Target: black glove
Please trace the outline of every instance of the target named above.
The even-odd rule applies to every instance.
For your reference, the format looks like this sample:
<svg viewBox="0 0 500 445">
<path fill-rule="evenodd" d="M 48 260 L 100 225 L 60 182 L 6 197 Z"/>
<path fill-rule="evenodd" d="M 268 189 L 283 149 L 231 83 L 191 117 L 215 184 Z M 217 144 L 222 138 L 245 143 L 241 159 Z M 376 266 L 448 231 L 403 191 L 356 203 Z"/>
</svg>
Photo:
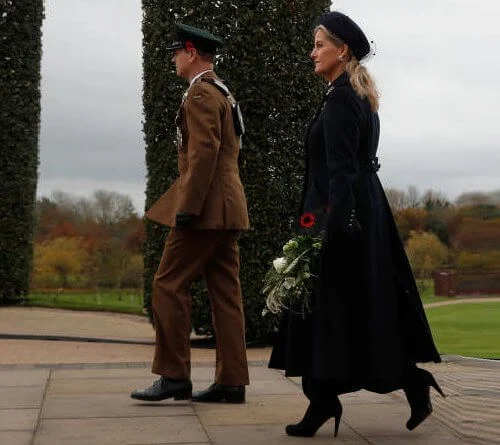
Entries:
<svg viewBox="0 0 500 445">
<path fill-rule="evenodd" d="M 197 217 L 198 216 L 194 215 L 181 211 L 180 211 L 176 213 L 176 227 L 181 228 L 186 228 L 190 226 L 196 221 Z"/>
</svg>

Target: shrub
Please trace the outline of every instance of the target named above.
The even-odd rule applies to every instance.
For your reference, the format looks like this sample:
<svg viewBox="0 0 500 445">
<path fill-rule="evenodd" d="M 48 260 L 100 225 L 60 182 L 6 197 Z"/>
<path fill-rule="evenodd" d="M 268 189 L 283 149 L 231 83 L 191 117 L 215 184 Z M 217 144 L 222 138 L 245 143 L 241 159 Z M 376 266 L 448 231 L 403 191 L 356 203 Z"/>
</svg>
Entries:
<svg viewBox="0 0 500 445">
<path fill-rule="evenodd" d="M 2 38 L 0 48 L 0 88 L 2 95 L 0 102 L 0 119 L 2 131 L 0 131 L 0 182 L 2 186 L 0 197 L 0 304 L 20 301 L 28 291 L 32 261 L 34 213 L 34 208 L 37 179 L 40 108 L 41 27 L 43 16 L 43 0 L 4 0 L 0 7 L 0 26 Z"/>
</svg>

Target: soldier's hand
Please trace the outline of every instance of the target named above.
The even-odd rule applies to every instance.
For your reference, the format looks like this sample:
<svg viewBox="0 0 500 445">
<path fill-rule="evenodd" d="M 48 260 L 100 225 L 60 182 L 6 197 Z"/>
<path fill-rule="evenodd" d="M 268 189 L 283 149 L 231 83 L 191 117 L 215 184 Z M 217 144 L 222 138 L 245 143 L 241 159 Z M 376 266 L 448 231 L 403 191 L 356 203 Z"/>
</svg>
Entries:
<svg viewBox="0 0 500 445">
<path fill-rule="evenodd" d="M 190 226 L 196 221 L 197 217 L 198 216 L 194 215 L 184 212 L 180 211 L 176 213 L 176 227 L 183 228 L 185 228 Z"/>
</svg>

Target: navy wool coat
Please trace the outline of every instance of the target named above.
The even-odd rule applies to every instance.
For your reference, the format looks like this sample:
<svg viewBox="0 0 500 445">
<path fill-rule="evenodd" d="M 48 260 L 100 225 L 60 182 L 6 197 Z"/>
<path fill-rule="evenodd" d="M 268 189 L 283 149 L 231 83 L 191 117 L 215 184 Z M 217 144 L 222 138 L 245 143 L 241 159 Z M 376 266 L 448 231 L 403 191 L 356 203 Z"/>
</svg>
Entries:
<svg viewBox="0 0 500 445">
<path fill-rule="evenodd" d="M 387 200 L 376 172 L 379 166 L 376 158 L 379 136 L 379 116 L 373 112 L 367 99 L 360 98 L 351 86 L 347 73 L 343 73 L 329 86 L 321 106 L 306 133 L 306 171 L 300 213 L 329 208 L 326 222 L 327 240 L 318 269 L 319 278 L 316 292 L 312 296 L 312 312 L 305 316 L 287 311 L 283 315 L 269 364 L 270 368 L 285 369 L 288 376 L 306 376 L 337 381 L 339 393 L 363 388 L 382 393 L 401 388 L 404 371 L 417 362 L 440 361 L 413 276 Z"/>
</svg>

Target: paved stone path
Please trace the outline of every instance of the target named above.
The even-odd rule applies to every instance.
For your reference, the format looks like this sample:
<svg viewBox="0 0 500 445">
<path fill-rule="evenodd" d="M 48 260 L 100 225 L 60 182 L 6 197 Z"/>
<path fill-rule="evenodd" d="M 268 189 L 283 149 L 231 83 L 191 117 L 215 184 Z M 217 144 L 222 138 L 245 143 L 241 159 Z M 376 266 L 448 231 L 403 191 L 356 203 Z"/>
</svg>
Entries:
<svg viewBox="0 0 500 445">
<path fill-rule="evenodd" d="M 293 438 L 284 435 L 284 425 L 299 420 L 307 404 L 301 391 L 299 379 L 288 379 L 280 372 L 266 368 L 270 348 L 249 348 L 251 384 L 247 392 L 247 403 L 243 405 L 214 405 L 185 402 L 142 403 L 128 398 L 131 390 L 149 385 L 154 380 L 148 369 L 153 349 L 151 328 L 145 320 L 108 314 L 93 314 L 41 309 L 1 308 L 0 313 L 0 333 L 5 333 L 7 328 L 18 333 L 40 332 L 44 335 L 93 335 L 99 339 L 111 334 L 113 339 L 147 340 L 140 344 L 110 344 L 102 343 L 0 339 L 0 445 L 88 445 L 211 444 L 215 445 L 252 444 L 348 444 L 397 445 L 500 444 L 500 361 L 447 357 L 441 365 L 424 365 L 432 371 L 448 396 L 444 400 L 432 391 L 434 414 L 413 432 L 408 432 L 404 425 L 410 413 L 402 392 L 380 395 L 362 391 L 341 397 L 344 413 L 338 438 L 333 440 L 333 420 L 326 423 L 313 439 Z M 210 349 L 193 349 L 193 382 L 196 389 L 205 388 L 213 379 L 214 351 Z"/>
<path fill-rule="evenodd" d="M 478 297 L 476 298 L 458 298 L 454 299 L 450 298 L 449 300 L 442 301 L 430 303 L 425 304 L 424 307 L 434 307 L 452 305 L 456 304 L 475 303 L 499 302 L 500 302 L 500 297 Z"/>
<path fill-rule="evenodd" d="M 362 391 L 342 397 L 344 414 L 338 439 L 333 442 L 333 422 L 329 421 L 319 431 L 314 439 L 289 438 L 284 433 L 284 425 L 300 418 L 307 404 L 301 392 L 298 379 L 287 379 L 279 371 L 267 369 L 263 364 L 254 362 L 250 368 L 251 384 L 247 393 L 247 403 L 243 405 L 215 405 L 168 401 L 157 403 L 141 403 L 128 398 L 129 392 L 136 387 L 144 387 L 151 382 L 148 368 L 142 364 L 53 365 L 45 367 L 4 365 L 0 367 L 0 443 L 7 445 L 25 445 L 188 444 L 277 444 L 322 443 L 392 445 L 401 444 L 490 444 L 499 443 L 498 368 L 453 362 L 431 367 L 449 397 L 441 401 L 433 393 L 434 415 L 412 433 L 403 427 L 409 413 L 402 394 L 380 395 Z M 213 367 L 199 364 L 193 367 L 193 381 L 196 388 L 203 388 L 213 380 Z"/>
</svg>

